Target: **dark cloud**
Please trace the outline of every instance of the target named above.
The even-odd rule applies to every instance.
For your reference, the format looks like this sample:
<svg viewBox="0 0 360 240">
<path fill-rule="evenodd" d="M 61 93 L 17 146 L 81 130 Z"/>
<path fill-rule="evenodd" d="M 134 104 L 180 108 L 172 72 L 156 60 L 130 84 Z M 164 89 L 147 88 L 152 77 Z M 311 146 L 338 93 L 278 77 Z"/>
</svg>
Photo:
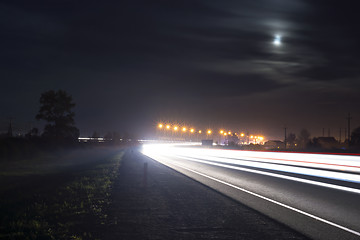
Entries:
<svg viewBox="0 0 360 240">
<path fill-rule="evenodd" d="M 306 15 L 295 17 L 301 23 L 301 27 L 298 31 L 297 36 L 301 35 L 305 37 L 301 39 L 292 39 L 292 45 L 301 44 L 307 48 L 307 54 L 319 60 L 313 62 L 303 71 L 296 73 L 297 75 L 306 77 L 313 80 L 320 80 L 322 81 L 335 80 L 352 77 L 358 77 L 359 73 L 357 68 L 358 64 L 358 56 L 360 53 L 360 48 L 358 42 L 360 39 L 359 31 L 356 30 L 359 19 L 356 9 L 359 5 L 354 2 L 347 2 L 341 3 L 337 1 L 316 1 L 316 4 L 312 1 L 304 1 L 311 7 Z"/>
</svg>

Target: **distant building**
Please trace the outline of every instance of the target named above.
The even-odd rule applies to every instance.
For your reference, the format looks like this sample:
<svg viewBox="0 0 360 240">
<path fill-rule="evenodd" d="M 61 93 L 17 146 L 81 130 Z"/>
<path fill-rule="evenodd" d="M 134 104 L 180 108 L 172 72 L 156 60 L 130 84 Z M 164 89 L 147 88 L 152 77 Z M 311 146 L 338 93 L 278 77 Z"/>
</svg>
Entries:
<svg viewBox="0 0 360 240">
<path fill-rule="evenodd" d="M 202 146 L 212 146 L 213 144 L 213 140 L 202 140 Z"/>
<path fill-rule="evenodd" d="M 226 137 L 225 144 L 228 145 L 232 146 L 240 144 L 239 143 L 239 139 L 234 133 L 233 135 L 229 135 Z"/>
<path fill-rule="evenodd" d="M 265 143 L 264 145 L 265 149 L 269 150 L 272 149 L 279 149 L 284 148 L 284 142 L 283 142 L 279 140 L 270 140 L 266 142 Z"/>
<path fill-rule="evenodd" d="M 322 148 L 324 149 L 328 149 L 339 148 L 340 146 L 339 142 L 333 137 L 317 137 L 319 138 L 314 138 L 314 142 Z"/>
</svg>

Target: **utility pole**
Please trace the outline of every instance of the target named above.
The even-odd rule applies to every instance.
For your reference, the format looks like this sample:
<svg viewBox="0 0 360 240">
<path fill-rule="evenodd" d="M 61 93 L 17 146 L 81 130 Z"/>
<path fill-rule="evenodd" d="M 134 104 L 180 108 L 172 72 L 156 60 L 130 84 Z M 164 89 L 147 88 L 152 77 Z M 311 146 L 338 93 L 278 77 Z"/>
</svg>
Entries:
<svg viewBox="0 0 360 240">
<path fill-rule="evenodd" d="M 344 142 L 346 142 L 347 136 L 347 129 L 345 127 L 344 132 L 344 136 L 345 134 L 344 138 Z"/>
<path fill-rule="evenodd" d="M 352 118 L 349 112 L 348 114 L 348 118 L 347 116 L 348 124 L 348 143 L 350 147 L 351 134 L 350 136 L 350 121 Z"/>
<path fill-rule="evenodd" d="M 287 144 L 287 132 L 286 134 L 287 129 L 285 126 L 284 131 L 285 129 L 285 133 L 284 144 L 286 150 Z"/>
<path fill-rule="evenodd" d="M 341 143 L 341 133 L 342 135 L 341 130 L 341 126 L 339 129 L 339 143 Z"/>
<path fill-rule="evenodd" d="M 323 128 L 323 132 L 322 136 L 325 137 L 325 128 Z"/>
<path fill-rule="evenodd" d="M 11 137 L 12 139 L 13 135 L 12 120 L 12 118 L 9 118 L 9 123 L 7 135 L 10 139 Z"/>
</svg>

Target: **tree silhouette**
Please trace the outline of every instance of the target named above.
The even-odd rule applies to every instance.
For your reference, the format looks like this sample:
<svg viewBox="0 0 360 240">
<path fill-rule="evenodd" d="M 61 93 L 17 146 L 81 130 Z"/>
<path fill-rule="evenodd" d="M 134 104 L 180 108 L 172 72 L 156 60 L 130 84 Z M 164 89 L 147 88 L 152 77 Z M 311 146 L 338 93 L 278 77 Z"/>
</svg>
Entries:
<svg viewBox="0 0 360 240">
<path fill-rule="evenodd" d="M 294 146 L 295 148 L 296 135 L 294 133 L 290 133 L 287 138 L 287 140 L 289 147 L 293 148 Z"/>
<path fill-rule="evenodd" d="M 355 146 L 360 147 L 360 127 L 359 127 L 355 129 L 354 129 L 351 135 L 351 140 L 350 144 L 353 146 Z"/>
<path fill-rule="evenodd" d="M 77 140 L 79 136 L 79 131 L 74 125 L 75 123 L 74 118 L 75 114 L 72 110 L 73 107 L 75 107 L 75 103 L 73 103 L 72 96 L 68 95 L 65 91 L 61 90 L 55 91 L 52 90 L 42 93 L 40 100 L 40 108 L 39 112 L 36 116 L 36 120 L 44 120 L 48 122 L 44 128 L 43 137 L 55 139 L 60 140 Z"/>
<path fill-rule="evenodd" d="M 100 136 L 98 132 L 96 131 L 94 131 L 91 137 L 94 138 L 99 138 Z"/>
<path fill-rule="evenodd" d="M 113 138 L 113 133 L 109 131 L 104 135 L 104 139 L 108 141 L 112 140 Z"/>
<path fill-rule="evenodd" d="M 300 132 L 298 140 L 300 147 L 305 148 L 310 141 L 310 137 L 311 135 L 308 130 L 304 129 L 303 128 Z"/>
<path fill-rule="evenodd" d="M 29 132 L 25 134 L 26 139 L 27 138 L 30 138 L 37 137 L 39 132 L 38 128 L 32 128 Z"/>
<path fill-rule="evenodd" d="M 120 134 L 116 131 L 114 131 L 113 134 L 113 140 L 112 138 L 113 143 L 119 143 L 121 138 Z"/>
</svg>

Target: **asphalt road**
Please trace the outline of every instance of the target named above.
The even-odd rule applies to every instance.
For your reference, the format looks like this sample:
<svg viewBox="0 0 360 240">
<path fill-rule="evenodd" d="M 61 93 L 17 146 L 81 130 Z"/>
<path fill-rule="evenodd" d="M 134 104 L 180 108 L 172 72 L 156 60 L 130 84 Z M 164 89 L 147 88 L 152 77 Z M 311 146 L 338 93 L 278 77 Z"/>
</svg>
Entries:
<svg viewBox="0 0 360 240">
<path fill-rule="evenodd" d="M 105 226 L 106 230 L 100 239 L 145 240 L 173 239 L 200 240 L 216 239 L 259 240 L 269 239 L 284 240 L 309 240 L 309 238 L 248 207 L 221 194 L 150 158 L 140 154 L 136 151 L 127 151 L 122 159 L 117 178 L 112 188 L 111 203 L 107 211 L 108 215 Z"/>
<path fill-rule="evenodd" d="M 209 149 L 181 146 L 163 145 L 144 145 L 143 153 L 155 160 L 216 190 L 269 216 L 314 239 L 360 239 L 360 156 L 352 156 L 317 154 L 276 153 Z"/>
</svg>

